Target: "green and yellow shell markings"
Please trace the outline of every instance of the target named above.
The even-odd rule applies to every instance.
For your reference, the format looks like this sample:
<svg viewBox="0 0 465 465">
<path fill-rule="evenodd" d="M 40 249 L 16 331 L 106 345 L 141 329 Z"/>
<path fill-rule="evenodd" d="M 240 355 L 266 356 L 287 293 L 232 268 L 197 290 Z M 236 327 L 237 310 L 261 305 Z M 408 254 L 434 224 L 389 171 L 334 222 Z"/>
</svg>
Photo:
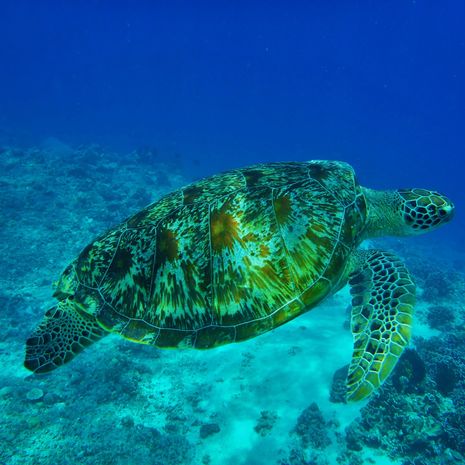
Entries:
<svg viewBox="0 0 465 465">
<path fill-rule="evenodd" d="M 122 234 L 124 230 L 116 228 L 99 237 L 92 243 L 85 248 L 83 250 L 77 258 L 75 267 L 78 278 L 82 284 L 94 288 L 98 287 L 103 276 L 109 265 L 116 250 Z"/>
<path fill-rule="evenodd" d="M 159 231 L 156 252 L 159 262 L 163 263 L 167 261 L 172 262 L 179 257 L 179 240 L 177 236 L 176 232 L 166 228 L 164 228 Z"/>
<path fill-rule="evenodd" d="M 273 163 L 229 172 L 200 181 L 167 195 L 130 218 L 120 227 L 99 238 L 82 252 L 75 263 L 77 276 L 85 286 L 98 290 L 103 300 L 99 320 L 102 325 L 137 341 L 164 346 L 207 347 L 251 337 L 283 323 L 315 305 L 328 294 L 337 281 L 360 225 L 363 221 L 362 202 L 355 203 L 352 172 L 346 165 L 330 162 L 323 165 L 319 163 Z M 345 222 L 353 223 L 351 228 L 342 228 Z M 338 176 L 344 186 L 336 187 Z"/>
<path fill-rule="evenodd" d="M 189 204 L 193 203 L 202 197 L 204 193 L 204 189 L 196 185 L 192 185 L 183 189 L 183 200 L 184 204 Z"/>
<path fill-rule="evenodd" d="M 286 257 L 286 253 L 275 218 L 272 189 L 265 187 L 243 191 L 214 202 L 211 207 L 211 231 L 212 245 L 213 293 L 214 323 L 224 325 L 233 325 L 268 315 L 288 300 L 292 294 L 294 286 L 290 279 Z"/>
<path fill-rule="evenodd" d="M 76 265 L 77 259 L 70 264 L 66 267 L 58 281 L 54 283 L 55 292 L 54 292 L 53 296 L 59 300 L 63 300 L 69 296 L 74 295 L 80 284 L 79 279 L 76 272 Z"/>
<path fill-rule="evenodd" d="M 112 273 L 115 280 L 122 279 L 130 272 L 133 262 L 133 256 L 130 250 L 118 248 L 115 254 L 111 265 L 109 269 L 109 273 Z"/>
<path fill-rule="evenodd" d="M 150 290 L 153 261 L 153 253 L 150 248 L 151 242 L 150 234 L 151 228 L 144 231 L 138 230 L 128 230 L 123 233 L 110 263 L 99 287 L 100 292 L 105 302 L 121 314 L 133 318 L 138 318 L 144 316 Z"/>
<path fill-rule="evenodd" d="M 238 220 L 227 210 L 230 210 L 231 206 L 229 202 L 225 202 L 220 209 L 214 210 L 211 214 L 211 244 L 213 251 L 217 253 L 226 248 L 232 250 L 235 242 L 241 242 L 241 239 L 239 235 L 239 225 Z"/>
<path fill-rule="evenodd" d="M 292 214 L 291 205 L 291 199 L 289 195 L 282 195 L 275 198 L 274 201 L 274 208 L 276 219 L 279 225 L 287 224 L 291 219 L 291 212 Z"/>
<path fill-rule="evenodd" d="M 300 301 L 302 302 L 305 309 L 310 309 L 328 295 L 331 289 L 332 284 L 328 279 L 322 278 L 315 283 L 300 295 Z"/>
<path fill-rule="evenodd" d="M 302 291 L 312 285 L 323 276 L 327 264 L 335 248 L 338 244 L 338 232 L 344 217 L 344 209 L 316 180 L 308 179 L 303 182 L 287 188 L 274 190 L 274 201 L 275 207 L 276 219 L 287 256 L 289 273 L 298 290 Z M 285 216 L 281 213 L 285 211 Z"/>
<path fill-rule="evenodd" d="M 251 189 L 262 188 L 281 188 L 285 186 L 289 186 L 295 183 L 301 182 L 308 178 L 308 164 L 304 163 L 290 162 L 285 163 L 272 163 L 255 166 L 238 170 L 242 175 L 245 180 L 247 188 Z"/>
<path fill-rule="evenodd" d="M 242 170 L 243 175 L 245 179 L 247 187 L 251 188 L 255 187 L 260 184 L 267 170 L 264 168 L 256 167 L 258 168 L 253 168 Z"/>
<path fill-rule="evenodd" d="M 330 177 L 331 173 L 331 171 L 327 165 L 323 165 L 320 163 L 311 163 L 308 169 L 310 177 L 318 181 L 324 181 Z"/>
<path fill-rule="evenodd" d="M 349 205 L 353 202 L 355 195 L 355 186 L 354 172 L 351 166 L 343 162 L 335 161 L 327 161 L 322 163 L 318 161 L 309 162 L 308 169 L 309 177 L 319 183 L 322 188 L 334 198 L 345 206 Z"/>
<path fill-rule="evenodd" d="M 145 319 L 148 323 L 161 327 L 169 327 L 181 329 L 189 328 L 194 329 L 207 325 L 211 322 L 211 277 L 208 203 L 198 203 L 194 205 L 187 205 L 167 216 L 160 223 L 156 232 L 156 242 L 152 280 L 152 288 Z"/>
<path fill-rule="evenodd" d="M 346 208 L 346 212 L 345 219 L 341 233 L 341 239 L 344 245 L 352 249 L 356 247 L 360 242 L 364 227 L 366 223 L 367 212 L 366 199 L 359 188 L 356 190 L 357 196 L 354 202 Z"/>
<path fill-rule="evenodd" d="M 240 171 L 231 171 L 223 174 L 213 176 L 210 178 L 201 180 L 182 189 L 183 201 L 184 205 L 207 202 L 207 203 L 211 202 L 221 195 L 227 195 L 246 187 L 244 178 Z"/>
<path fill-rule="evenodd" d="M 265 244 L 260 244 L 259 249 L 260 249 L 259 254 L 260 257 L 265 258 L 270 256 L 270 247 Z"/>
<path fill-rule="evenodd" d="M 162 220 L 165 215 L 173 213 L 177 209 L 181 208 L 183 204 L 183 195 L 181 191 L 175 191 L 162 197 L 157 201 L 148 206 L 136 214 L 127 219 L 124 224 L 129 228 L 133 229 L 138 228 L 143 228 L 157 225 Z"/>
</svg>

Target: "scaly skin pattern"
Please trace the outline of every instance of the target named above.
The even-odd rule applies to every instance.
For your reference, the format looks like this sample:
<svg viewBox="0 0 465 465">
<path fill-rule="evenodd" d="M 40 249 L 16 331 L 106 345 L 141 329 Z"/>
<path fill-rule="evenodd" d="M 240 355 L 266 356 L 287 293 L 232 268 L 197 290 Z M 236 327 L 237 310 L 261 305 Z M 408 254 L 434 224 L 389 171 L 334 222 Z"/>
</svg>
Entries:
<svg viewBox="0 0 465 465">
<path fill-rule="evenodd" d="M 64 272 L 58 285 L 56 296 L 73 294 L 77 305 L 95 316 L 101 326 L 134 341 L 164 347 L 180 347 L 209 348 L 254 337 L 278 326 L 309 310 L 345 284 L 344 270 L 350 254 L 360 242 L 366 222 L 366 200 L 350 166 L 340 162 L 316 162 L 272 163 L 232 171 L 205 179 L 163 197 L 91 243 Z"/>
</svg>

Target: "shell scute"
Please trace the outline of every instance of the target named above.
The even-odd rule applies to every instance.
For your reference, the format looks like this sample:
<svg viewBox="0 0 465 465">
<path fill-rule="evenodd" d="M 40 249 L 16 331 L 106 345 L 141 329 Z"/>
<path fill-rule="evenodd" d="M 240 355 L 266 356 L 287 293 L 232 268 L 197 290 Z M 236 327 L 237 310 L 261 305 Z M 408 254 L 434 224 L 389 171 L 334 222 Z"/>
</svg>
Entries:
<svg viewBox="0 0 465 465">
<path fill-rule="evenodd" d="M 211 289 L 211 276 L 209 220 L 209 206 L 205 203 L 187 205 L 167 216 L 162 220 L 156 230 L 154 252 L 154 263 L 151 294 L 146 310 L 144 319 L 151 324 L 161 327 L 184 329 L 196 329 L 210 323 L 212 319 Z"/>
<path fill-rule="evenodd" d="M 182 192 L 178 190 L 168 194 L 162 197 L 157 201 L 149 205 L 137 213 L 126 220 L 126 224 L 128 228 L 143 228 L 149 226 L 156 226 L 164 216 L 171 213 L 176 209 L 182 207 L 183 203 L 183 197 Z"/>
<path fill-rule="evenodd" d="M 206 349 L 216 347 L 224 344 L 231 343 L 236 341 L 236 328 L 233 326 L 210 326 L 198 330 L 195 342 L 195 348 L 202 349 Z"/>
<path fill-rule="evenodd" d="M 312 179 L 307 180 L 292 187 L 276 190 L 274 194 L 276 198 L 288 197 L 290 208 L 287 214 L 287 221 L 280 224 L 280 233 L 287 252 L 290 275 L 297 288 L 302 292 L 313 285 L 323 274 L 339 239 L 339 230 L 344 218 L 344 209 L 319 183 Z"/>
<path fill-rule="evenodd" d="M 99 289 L 104 301 L 118 312 L 130 318 L 144 318 L 151 286 L 153 262 L 152 241 L 154 230 L 153 226 L 143 229 L 133 230 L 129 229 L 123 232 L 107 269 L 100 284 Z"/>
<path fill-rule="evenodd" d="M 301 182 L 308 176 L 306 164 L 295 162 L 286 162 L 284 163 L 271 163 L 253 166 L 239 170 L 245 179 L 247 188 L 260 188 L 264 187 L 273 188 L 280 188 L 284 186 L 288 186 L 294 183 Z"/>
<path fill-rule="evenodd" d="M 197 331 L 193 330 L 180 330 L 169 328 L 164 328 L 158 333 L 155 344 L 159 347 L 172 347 L 187 348 L 194 347 Z"/>
<path fill-rule="evenodd" d="M 210 202 L 217 198 L 220 195 L 225 195 L 230 194 L 240 189 L 245 188 L 245 180 L 240 171 L 232 171 L 222 174 L 213 176 L 209 178 L 201 180 L 193 184 L 187 186 L 181 190 L 183 197 L 183 201 L 185 205 L 201 202 Z"/>
<path fill-rule="evenodd" d="M 309 176 L 315 180 L 345 206 L 351 204 L 355 198 L 356 185 L 355 174 L 352 167 L 346 163 L 337 161 L 311 161 L 308 168 Z"/>
<path fill-rule="evenodd" d="M 100 236 L 93 242 L 83 249 L 76 260 L 75 265 L 76 274 L 80 282 L 86 286 L 96 289 L 99 285 L 103 276 L 106 271 L 116 249 L 117 249 L 120 238 L 124 230 L 123 228 L 117 227 Z"/>
<path fill-rule="evenodd" d="M 212 233 L 213 307 L 214 323 L 222 325 L 236 324 L 268 315 L 276 308 L 287 302 L 294 293 L 294 285 L 289 278 L 285 247 L 275 217 L 273 203 L 273 191 L 268 186 L 240 191 L 232 195 L 221 198 L 211 204 Z M 217 228 L 222 230 L 223 243 L 215 241 L 213 232 Z"/>
</svg>

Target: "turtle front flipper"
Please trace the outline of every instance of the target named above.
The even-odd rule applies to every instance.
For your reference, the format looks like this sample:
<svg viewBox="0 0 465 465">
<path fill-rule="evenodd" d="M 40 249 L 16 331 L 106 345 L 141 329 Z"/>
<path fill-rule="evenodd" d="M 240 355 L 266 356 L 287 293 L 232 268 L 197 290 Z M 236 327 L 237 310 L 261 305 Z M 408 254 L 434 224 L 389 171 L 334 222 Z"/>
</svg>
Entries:
<svg viewBox="0 0 465 465">
<path fill-rule="evenodd" d="M 352 297 L 352 306 L 351 327 L 354 339 L 354 350 L 347 378 L 347 401 L 357 401 L 366 398 L 382 384 L 390 374 L 408 343 L 411 335 L 411 326 L 415 301 L 415 284 L 404 264 L 395 255 L 381 251 L 371 250 L 355 252 L 349 281 Z"/>
<path fill-rule="evenodd" d="M 97 323 L 92 316 L 79 311 L 65 301 L 64 301 L 48 310 L 44 318 L 31 335 L 26 342 L 26 352 L 24 366 L 35 373 L 44 373 L 55 369 L 71 360 L 79 353 L 87 347 L 107 334 Z"/>
</svg>

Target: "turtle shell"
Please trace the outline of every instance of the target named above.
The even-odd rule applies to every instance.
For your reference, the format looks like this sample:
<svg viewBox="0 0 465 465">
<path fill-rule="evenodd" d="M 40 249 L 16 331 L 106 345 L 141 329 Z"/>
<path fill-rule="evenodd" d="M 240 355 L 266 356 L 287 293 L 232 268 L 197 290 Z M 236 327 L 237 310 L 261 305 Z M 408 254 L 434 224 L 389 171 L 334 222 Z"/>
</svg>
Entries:
<svg viewBox="0 0 465 465">
<path fill-rule="evenodd" d="M 97 239 L 85 248 L 63 275 L 57 291 L 75 288 L 75 298 L 83 304 L 83 309 L 94 314 L 102 326 L 129 339 L 162 347 L 187 347 L 206 348 L 250 338 L 282 324 L 315 306 L 326 296 L 339 288 L 346 262 L 353 248 L 357 246 L 366 218 L 365 198 L 350 166 L 340 162 L 312 161 L 314 162 L 264 164 L 228 172 L 199 181 L 165 196 Z"/>
</svg>

